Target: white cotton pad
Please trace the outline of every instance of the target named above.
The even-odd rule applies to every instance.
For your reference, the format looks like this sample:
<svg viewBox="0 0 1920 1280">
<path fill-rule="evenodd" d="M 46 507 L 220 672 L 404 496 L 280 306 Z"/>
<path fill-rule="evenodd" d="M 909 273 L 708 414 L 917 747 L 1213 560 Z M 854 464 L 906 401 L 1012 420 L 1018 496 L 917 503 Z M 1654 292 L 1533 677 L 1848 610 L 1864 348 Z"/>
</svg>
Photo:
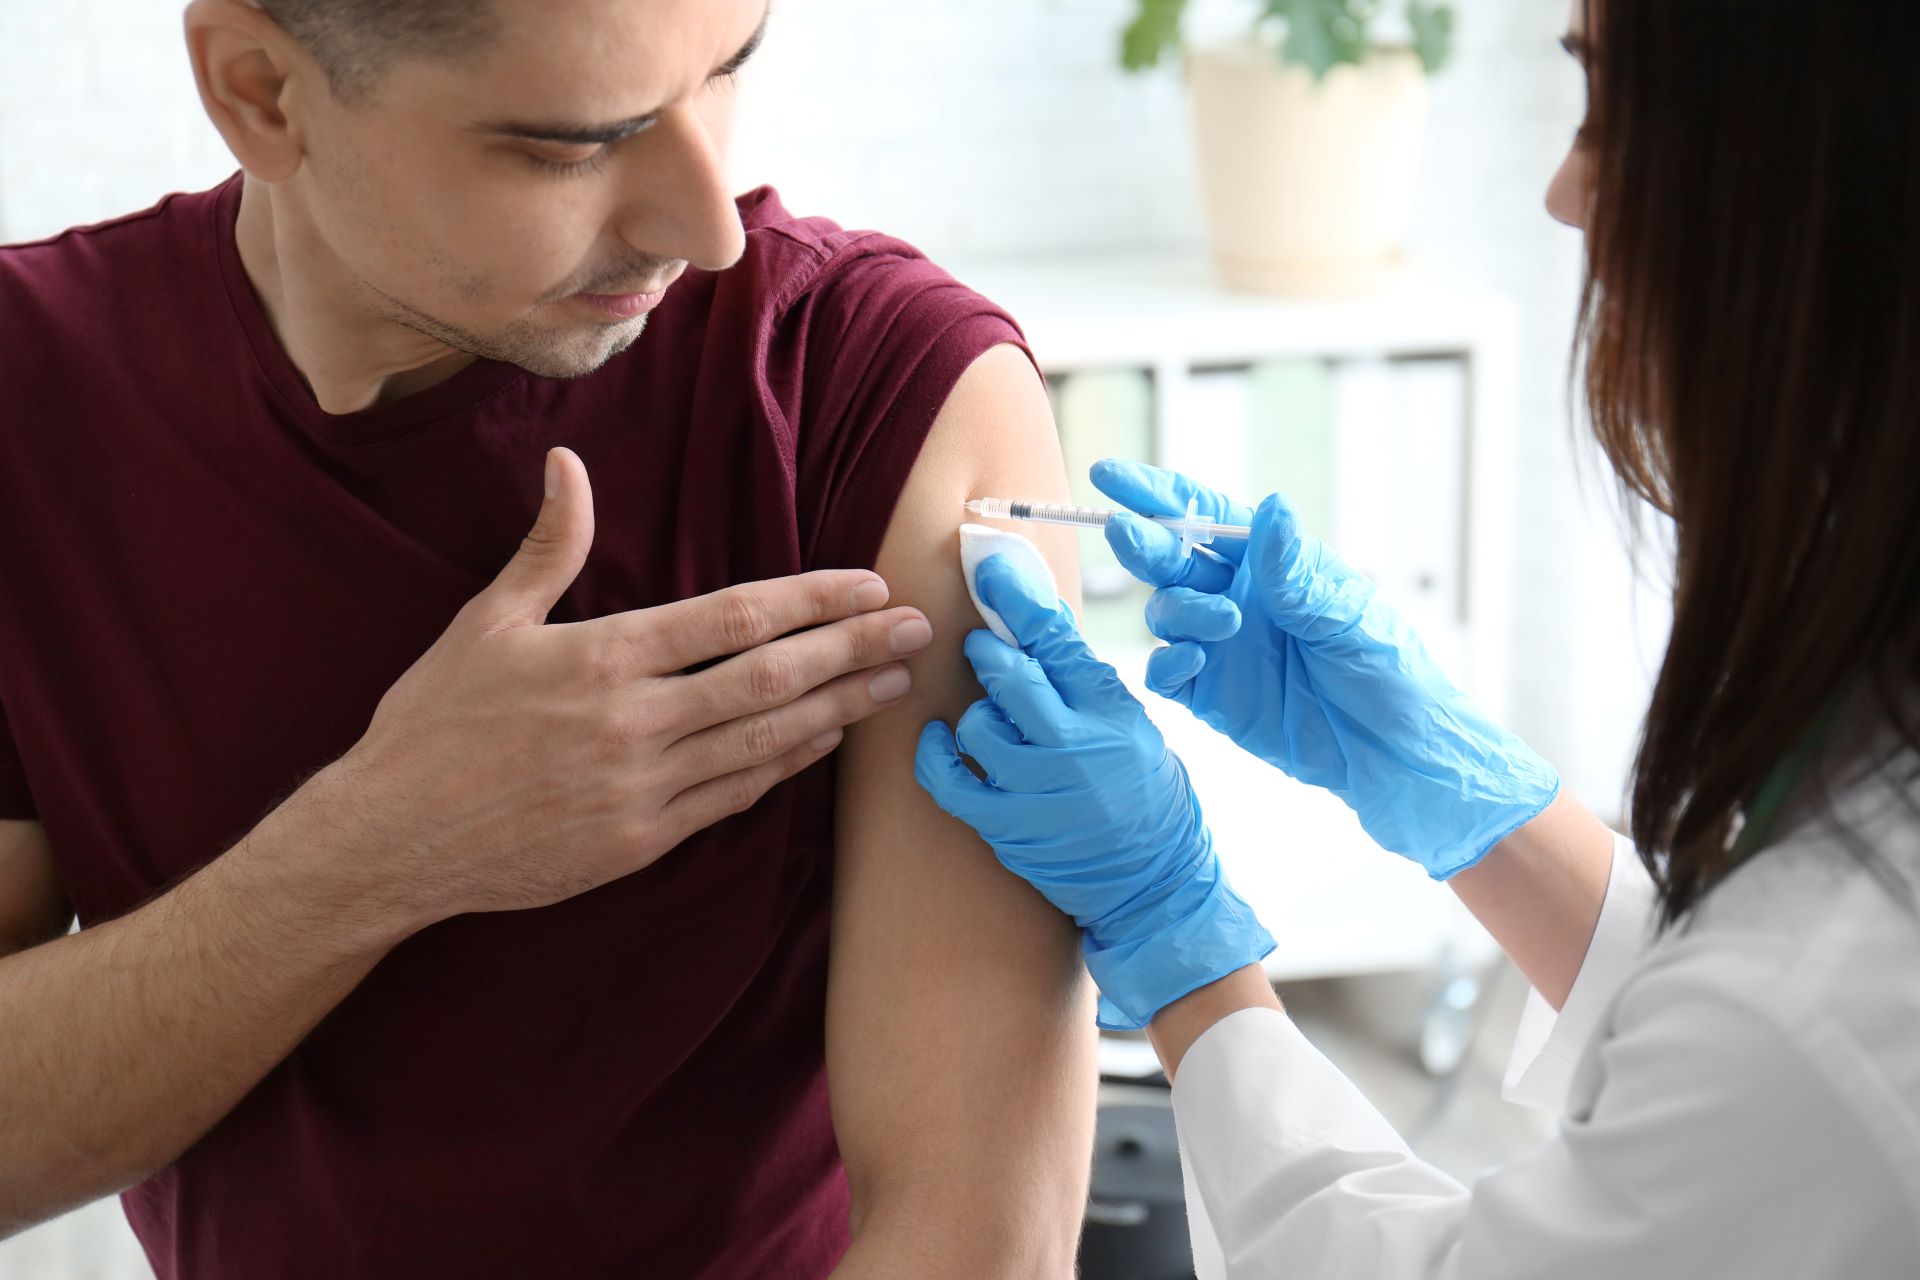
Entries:
<svg viewBox="0 0 1920 1280">
<path fill-rule="evenodd" d="M 1058 598 L 1057 585 L 1048 563 L 1036 545 L 1019 533 L 968 522 L 960 528 L 960 550 L 963 573 L 968 591 L 977 610 L 989 629 L 1002 640 L 1017 647 L 1018 642 L 997 613 L 988 608 L 981 598 L 976 583 L 976 573 L 979 565 L 995 553 L 1004 556 L 1024 580 L 1043 585 L 1042 598 Z"/>
</svg>

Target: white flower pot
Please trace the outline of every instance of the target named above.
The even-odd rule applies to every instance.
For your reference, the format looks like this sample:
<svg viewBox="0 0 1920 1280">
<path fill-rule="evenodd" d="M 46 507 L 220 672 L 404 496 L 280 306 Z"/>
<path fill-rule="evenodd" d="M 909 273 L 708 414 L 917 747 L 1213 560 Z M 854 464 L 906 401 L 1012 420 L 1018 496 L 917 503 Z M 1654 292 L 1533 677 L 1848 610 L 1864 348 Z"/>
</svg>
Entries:
<svg viewBox="0 0 1920 1280">
<path fill-rule="evenodd" d="M 1197 154 L 1213 254 L 1224 284 L 1243 291 L 1324 295 L 1372 291 L 1386 284 L 1401 260 L 1427 117 L 1427 77 L 1410 49 L 1376 49 L 1362 65 L 1338 65 L 1317 85 L 1306 68 L 1282 64 L 1272 45 L 1252 41 L 1188 51 L 1186 62 Z"/>
</svg>

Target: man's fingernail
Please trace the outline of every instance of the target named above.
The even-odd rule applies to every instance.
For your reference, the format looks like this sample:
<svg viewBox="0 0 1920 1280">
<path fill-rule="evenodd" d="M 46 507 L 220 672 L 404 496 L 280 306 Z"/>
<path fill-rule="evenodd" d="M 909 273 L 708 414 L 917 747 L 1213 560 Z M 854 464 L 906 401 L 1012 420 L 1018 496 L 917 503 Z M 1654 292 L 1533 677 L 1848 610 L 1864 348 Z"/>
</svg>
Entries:
<svg viewBox="0 0 1920 1280">
<path fill-rule="evenodd" d="M 869 685 L 870 695 L 878 702 L 886 703 L 894 701 L 905 695 L 911 687 L 911 677 L 905 668 L 896 667 L 882 671 L 873 677 Z"/>
<path fill-rule="evenodd" d="M 931 625 L 920 618 L 909 618 L 896 624 L 889 633 L 889 641 L 892 652 L 897 655 L 918 652 L 929 644 L 933 635 Z"/>
<path fill-rule="evenodd" d="M 887 585 L 881 580 L 876 578 L 867 580 L 853 589 L 852 598 L 855 611 L 862 613 L 874 611 L 884 606 L 890 597 Z"/>
<path fill-rule="evenodd" d="M 820 735 L 809 742 L 809 747 L 816 752 L 823 752 L 830 751 L 839 744 L 843 736 L 842 730 L 836 728 Z"/>
</svg>

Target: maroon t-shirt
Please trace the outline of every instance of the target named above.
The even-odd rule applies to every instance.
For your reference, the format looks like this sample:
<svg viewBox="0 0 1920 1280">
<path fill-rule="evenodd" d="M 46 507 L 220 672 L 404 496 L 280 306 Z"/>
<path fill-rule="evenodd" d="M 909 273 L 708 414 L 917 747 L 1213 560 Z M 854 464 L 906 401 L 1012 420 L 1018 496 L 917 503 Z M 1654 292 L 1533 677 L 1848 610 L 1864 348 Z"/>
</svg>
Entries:
<svg viewBox="0 0 1920 1280">
<path fill-rule="evenodd" d="M 749 242 L 743 262 L 720 274 L 688 272 L 633 346 L 591 376 L 562 382 L 483 360 L 420 394 L 344 416 L 321 412 L 272 334 L 233 244 L 239 175 L 210 192 L 170 196 L 151 210 L 0 253 L 0 819 L 39 818 L 83 926 L 129 911 L 229 847 L 313 771 L 354 745 L 382 695 L 511 557 L 536 516 L 547 448 L 572 447 L 592 477 L 597 530 L 590 558 L 549 618 L 560 623 L 653 606 L 739 583 L 818 568 L 870 566 L 917 450 L 959 374 L 991 345 L 1020 340 L 1012 320 L 898 240 L 789 215 L 768 188 L 741 198 Z M 847 1194 L 828 1114 L 822 1037 L 834 814 L 829 761 L 631 876 L 547 909 L 454 917 L 402 943 L 198 1145 L 122 1199 L 162 1280 L 379 1277 L 823 1277 L 847 1246 Z"/>
</svg>

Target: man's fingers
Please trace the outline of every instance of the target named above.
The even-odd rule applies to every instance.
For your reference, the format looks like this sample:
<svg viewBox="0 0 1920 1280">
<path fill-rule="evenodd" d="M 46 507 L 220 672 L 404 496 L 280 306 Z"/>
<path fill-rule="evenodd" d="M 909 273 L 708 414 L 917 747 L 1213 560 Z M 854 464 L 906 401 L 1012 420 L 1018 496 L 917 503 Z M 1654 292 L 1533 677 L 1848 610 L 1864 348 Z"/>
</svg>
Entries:
<svg viewBox="0 0 1920 1280">
<path fill-rule="evenodd" d="M 664 675 L 723 656 L 743 653 L 802 628 L 820 626 L 867 614 L 886 606 L 889 588 L 876 574 L 863 570 L 817 572 L 730 587 L 701 597 L 575 624 L 579 627 L 610 630 L 632 642 L 635 675 Z"/>
<path fill-rule="evenodd" d="M 841 731 L 835 730 L 760 765 L 699 783 L 679 793 L 662 811 L 663 823 L 681 839 L 750 807 L 775 786 L 829 755 L 842 741 Z"/>
<path fill-rule="evenodd" d="M 1191 706 L 1192 683 L 1206 664 L 1205 649 L 1198 643 L 1182 642 L 1155 650 L 1149 657 L 1146 670 L 1146 683 L 1154 693 Z"/>
<path fill-rule="evenodd" d="M 1108 544 L 1123 567 L 1141 581 L 1157 587 L 1182 586 L 1198 591 L 1224 593 L 1233 581 L 1235 565 L 1207 547 L 1197 547 L 1189 554 L 1176 533 L 1130 512 L 1121 512 L 1108 522 L 1104 530 Z M 1244 549 L 1244 544 L 1221 542 L 1218 547 Z"/>
<path fill-rule="evenodd" d="M 902 608 L 847 619 L 767 643 L 695 674 L 680 677 L 688 702 L 681 723 L 691 730 L 704 729 L 784 705 L 841 676 L 907 658 L 925 649 L 932 639 L 931 627 L 917 610 Z"/>
<path fill-rule="evenodd" d="M 1203 593 L 1181 586 L 1156 591 L 1146 605 L 1145 618 L 1150 632 L 1160 639 L 1171 642 L 1187 641 L 1218 642 L 1236 635 L 1243 622 L 1240 610 L 1233 600 L 1224 595 Z"/>
<path fill-rule="evenodd" d="M 679 739 L 665 754 L 662 765 L 673 770 L 690 785 L 763 764 L 823 735 L 832 733 L 900 702 L 911 685 L 904 666 L 892 665 L 873 671 L 858 671 L 841 677 L 771 710 L 754 711 Z"/>
<path fill-rule="evenodd" d="M 1013 648 L 989 631 L 972 631 L 963 641 L 963 650 L 983 688 L 1027 741 L 1049 746 L 1066 745 L 1057 727 L 1071 714 L 1038 662 L 1020 649 Z"/>
</svg>

